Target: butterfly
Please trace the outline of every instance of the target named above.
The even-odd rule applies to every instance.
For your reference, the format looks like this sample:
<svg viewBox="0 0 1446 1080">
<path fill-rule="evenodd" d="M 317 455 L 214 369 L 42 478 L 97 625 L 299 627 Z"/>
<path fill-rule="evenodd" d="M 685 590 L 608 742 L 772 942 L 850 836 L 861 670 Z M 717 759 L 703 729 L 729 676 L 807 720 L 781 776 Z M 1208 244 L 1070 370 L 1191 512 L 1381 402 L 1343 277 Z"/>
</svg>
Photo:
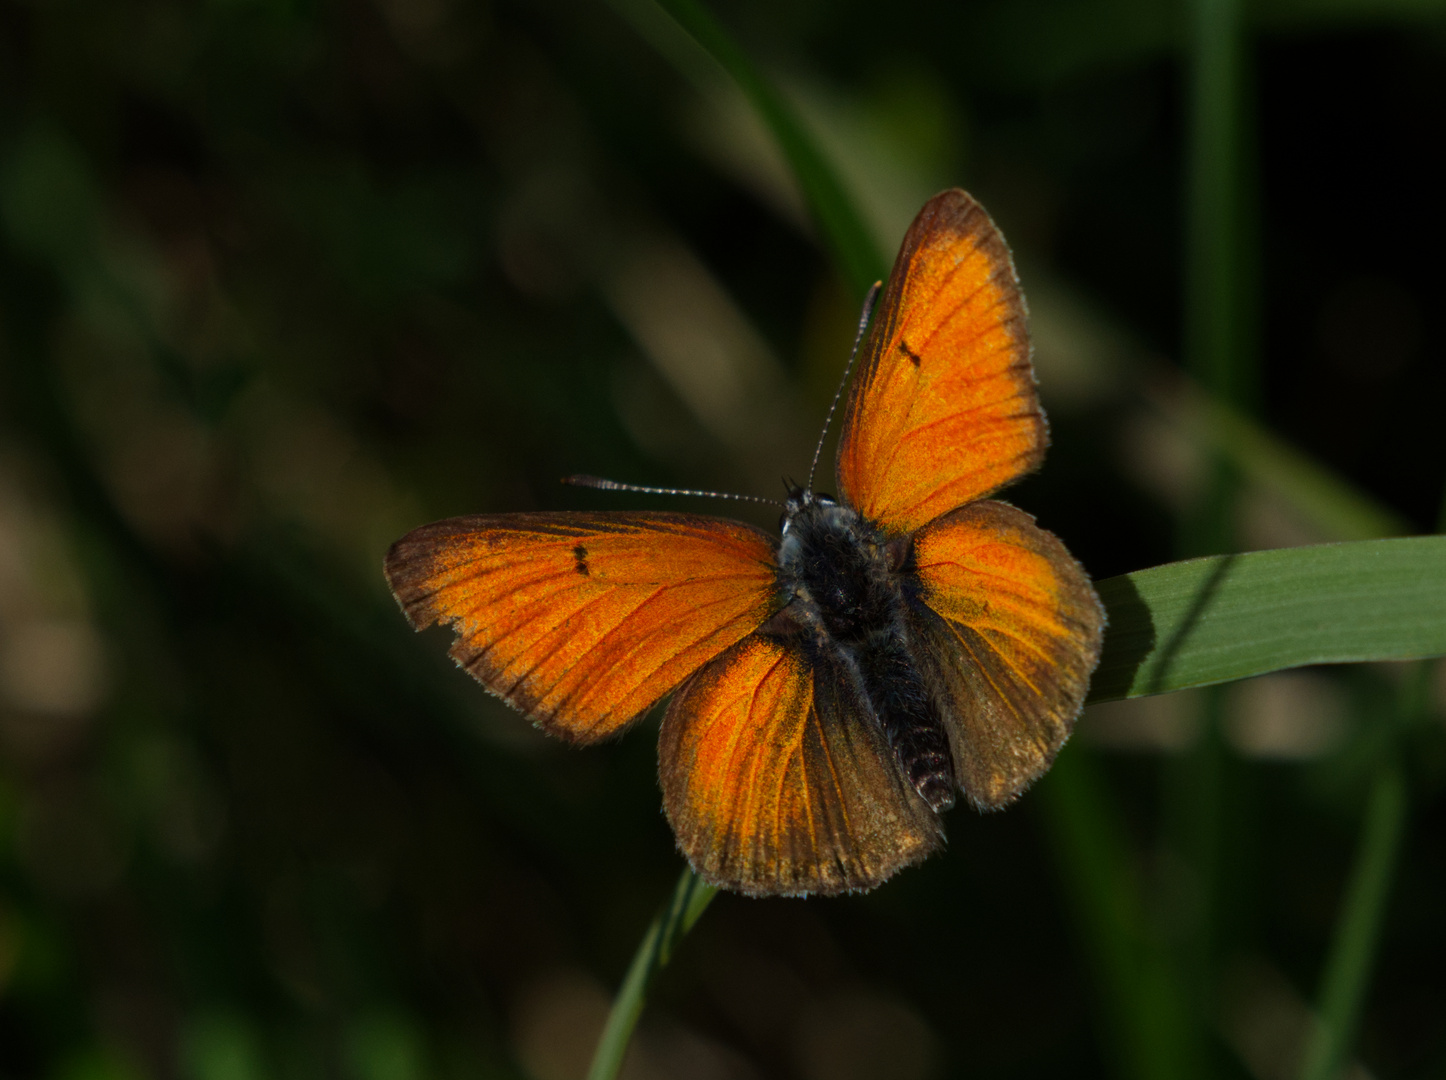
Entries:
<svg viewBox="0 0 1446 1080">
<path fill-rule="evenodd" d="M 780 537 L 722 517 L 666 512 L 533 512 L 452 518 L 418 528 L 392 546 L 384 562 L 387 580 L 414 628 L 451 624 L 457 664 L 542 729 L 572 742 L 593 743 L 627 729 L 670 694 L 659 737 L 659 775 L 665 811 L 681 850 L 701 878 L 749 895 L 829 894 L 871 888 L 943 845 L 942 814 L 960 793 L 981 811 L 1006 806 L 1045 771 L 1071 732 L 1098 659 L 1105 615 L 1087 574 L 1059 540 L 1023 511 L 987 497 L 1039 465 L 1049 438 L 1034 382 L 1024 300 L 1005 239 L 982 207 L 964 191 L 950 189 L 926 203 L 903 240 L 847 400 L 836 459 L 837 497 L 793 486 L 784 505 Z"/>
</svg>

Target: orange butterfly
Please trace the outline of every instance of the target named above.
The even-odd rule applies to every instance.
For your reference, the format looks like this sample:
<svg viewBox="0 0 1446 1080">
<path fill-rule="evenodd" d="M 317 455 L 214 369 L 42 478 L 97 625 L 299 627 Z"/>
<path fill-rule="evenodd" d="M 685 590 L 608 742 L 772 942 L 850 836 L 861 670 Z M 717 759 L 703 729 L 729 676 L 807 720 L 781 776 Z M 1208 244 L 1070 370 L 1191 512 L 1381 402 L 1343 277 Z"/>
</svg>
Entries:
<svg viewBox="0 0 1446 1080">
<path fill-rule="evenodd" d="M 486 687 L 547 731 L 581 743 L 619 733 L 671 692 L 660 735 L 659 770 L 666 812 L 688 862 L 709 883 L 753 895 L 798 895 L 870 888 L 942 846 L 941 814 L 960 789 L 980 810 L 1002 807 L 1045 771 L 1070 733 L 1098 658 L 1105 615 L 1086 574 L 1058 540 L 1015 507 L 983 498 L 1040 464 L 1048 435 L 1034 386 L 1024 302 L 1006 243 L 987 214 L 968 194 L 953 189 L 930 200 L 905 236 L 849 398 L 836 460 L 839 498 L 795 487 L 785 504 L 781 540 L 742 523 L 706 516 L 660 512 L 526 513 L 454 518 L 418 528 L 393 546 L 384 565 L 390 585 L 415 628 L 447 621 L 457 632 L 451 655 Z"/>
</svg>

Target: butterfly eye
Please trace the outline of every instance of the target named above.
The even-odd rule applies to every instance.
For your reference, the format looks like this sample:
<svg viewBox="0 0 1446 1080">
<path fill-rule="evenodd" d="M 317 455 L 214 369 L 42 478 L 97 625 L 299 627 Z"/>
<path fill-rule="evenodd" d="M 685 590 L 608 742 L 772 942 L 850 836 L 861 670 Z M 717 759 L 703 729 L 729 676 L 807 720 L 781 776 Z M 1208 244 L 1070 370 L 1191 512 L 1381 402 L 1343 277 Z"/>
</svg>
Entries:
<svg viewBox="0 0 1446 1080">
<path fill-rule="evenodd" d="M 837 505 L 837 500 L 833 495 L 822 492 L 815 492 L 813 495 L 814 500 L 818 502 L 830 505 Z"/>
<path fill-rule="evenodd" d="M 787 510 L 779 516 L 779 530 L 781 534 L 787 534 L 792 514 Z"/>
</svg>

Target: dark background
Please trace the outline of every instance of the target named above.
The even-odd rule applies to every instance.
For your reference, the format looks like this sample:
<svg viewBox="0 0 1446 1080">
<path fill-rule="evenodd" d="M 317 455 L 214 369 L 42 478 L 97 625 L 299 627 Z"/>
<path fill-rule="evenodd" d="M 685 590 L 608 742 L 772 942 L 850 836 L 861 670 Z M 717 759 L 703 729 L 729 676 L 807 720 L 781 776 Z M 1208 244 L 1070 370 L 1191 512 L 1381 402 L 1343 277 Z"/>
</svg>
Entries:
<svg viewBox="0 0 1446 1080">
<path fill-rule="evenodd" d="M 653 718 L 619 742 L 580 752 L 543 739 L 447 663 L 445 634 L 410 635 L 379 574 L 385 546 L 417 523 L 460 512 L 669 504 L 559 487 L 565 473 L 775 495 L 780 474 L 801 476 L 847 352 L 856 304 L 815 242 L 767 138 L 725 82 L 650 8 L 559 0 L 0 1 L 0 1077 L 336 1078 L 580 1076 L 614 987 L 681 865 L 658 805 Z M 867 5 L 798 1 L 719 5 L 717 14 L 783 87 L 844 173 L 888 251 L 928 194 L 960 183 L 986 203 L 1015 248 L 1032 306 L 1054 446 L 1044 470 L 1012 493 L 1102 578 L 1175 558 L 1201 464 L 1139 388 L 1170 385 L 1182 351 L 1189 21 L 1185 8 L 1112 0 Z M 1446 200 L 1446 15 L 1439 3 L 1249 4 L 1242 34 L 1246 411 L 1420 531 L 1435 531 L 1446 484 Z M 655 989 L 630 1076 L 925 1078 L 1128 1075 L 1099 988 L 1100 950 L 1062 864 L 1047 782 L 1006 814 L 951 813 L 949 851 L 867 896 L 824 901 L 717 900 Z M 1381 713 L 1404 673 L 1380 668 L 1267 679 L 1204 706 L 1188 695 L 1086 718 L 1068 753 L 1096 767 L 1145 902 L 1143 933 L 1204 977 L 1194 1009 L 1199 1074 L 1287 1080 L 1350 869 Z M 1373 1077 L 1446 1078 L 1442 677 L 1405 747 L 1411 814 L 1356 1053 Z M 1207 901 L 1182 820 L 1200 711 L 1226 716 L 1217 873 Z M 1265 494 L 1236 501 L 1233 547 L 1330 539 Z"/>
</svg>

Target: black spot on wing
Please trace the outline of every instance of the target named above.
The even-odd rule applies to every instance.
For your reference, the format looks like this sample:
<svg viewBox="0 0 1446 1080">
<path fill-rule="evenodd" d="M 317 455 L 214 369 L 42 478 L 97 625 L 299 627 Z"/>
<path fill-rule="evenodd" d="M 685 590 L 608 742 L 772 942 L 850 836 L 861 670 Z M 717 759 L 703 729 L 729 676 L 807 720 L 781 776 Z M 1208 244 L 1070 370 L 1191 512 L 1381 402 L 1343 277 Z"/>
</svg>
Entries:
<svg viewBox="0 0 1446 1080">
<path fill-rule="evenodd" d="M 572 549 L 576 560 L 576 572 L 584 576 L 588 576 L 591 572 L 587 560 L 588 552 L 585 546 L 580 542 Z"/>
<path fill-rule="evenodd" d="M 920 366 L 922 357 L 910 347 L 902 338 L 899 342 L 899 347 L 900 351 L 907 355 L 916 368 Z"/>
</svg>

